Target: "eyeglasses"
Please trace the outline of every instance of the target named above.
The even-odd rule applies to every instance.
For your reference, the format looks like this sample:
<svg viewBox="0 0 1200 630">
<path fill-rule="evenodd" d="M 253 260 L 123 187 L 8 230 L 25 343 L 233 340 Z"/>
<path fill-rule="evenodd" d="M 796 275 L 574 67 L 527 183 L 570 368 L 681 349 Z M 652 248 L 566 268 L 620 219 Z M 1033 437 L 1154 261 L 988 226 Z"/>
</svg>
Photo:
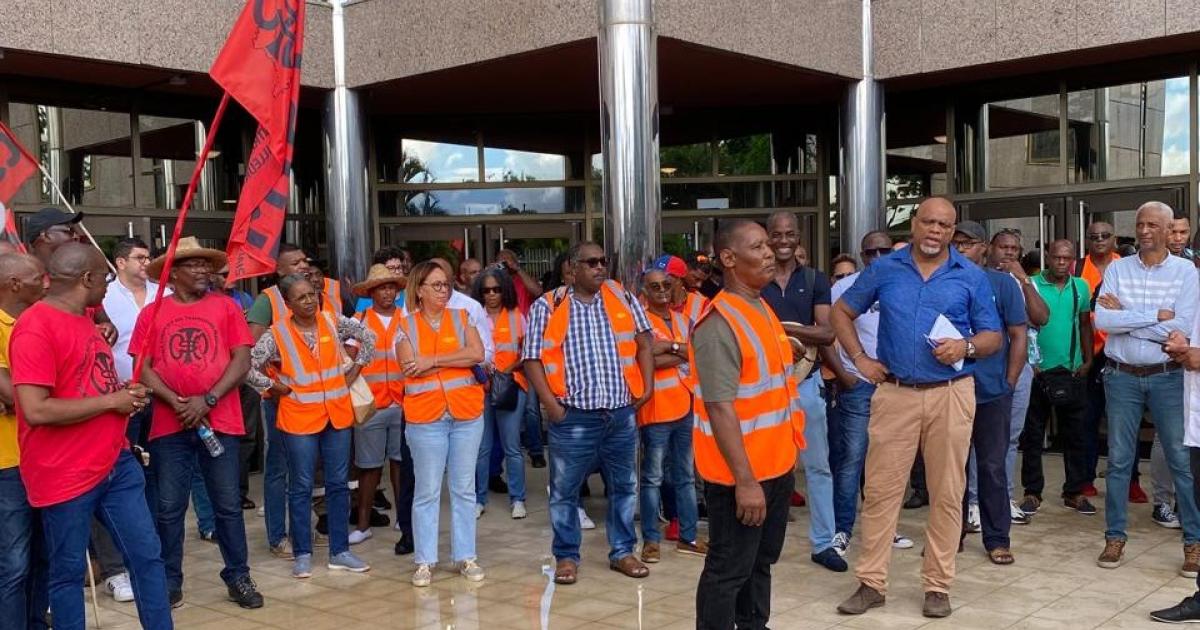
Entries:
<svg viewBox="0 0 1200 630">
<path fill-rule="evenodd" d="M 838 274 L 834 274 L 832 277 L 835 281 L 843 279 L 853 274 L 849 273 L 840 273 Z"/>
<path fill-rule="evenodd" d="M 482 295 L 497 294 L 501 294 L 501 288 L 497 286 L 493 287 L 484 287 L 479 290 Z"/>
<path fill-rule="evenodd" d="M 594 258 L 581 259 L 576 262 L 587 265 L 590 268 L 607 267 L 608 261 L 606 257 L 592 257 Z"/>
<path fill-rule="evenodd" d="M 402 273 L 406 267 L 402 264 L 398 264 L 396 265 L 387 265 L 386 269 L 393 274 Z"/>
<path fill-rule="evenodd" d="M 976 240 L 966 240 L 962 241 L 955 241 L 953 244 L 957 250 L 961 251 L 969 249 L 974 246 L 982 244 L 982 241 Z"/>
<path fill-rule="evenodd" d="M 436 292 L 446 292 L 450 290 L 450 285 L 446 282 L 442 282 L 428 283 L 422 283 L 421 287 L 422 286 L 429 287 Z"/>
<path fill-rule="evenodd" d="M 869 257 L 879 257 L 884 256 L 890 254 L 893 250 L 889 247 L 884 247 L 880 248 L 876 248 L 863 250 L 863 255 Z"/>
<path fill-rule="evenodd" d="M 1087 236 L 1088 239 L 1093 242 L 1098 242 L 1103 241 L 1109 239 L 1114 235 L 1110 232 L 1102 232 L 1100 233 L 1089 233 Z"/>
<path fill-rule="evenodd" d="M 147 255 L 138 255 L 136 256 L 132 256 L 126 257 L 126 260 L 138 263 L 145 263 L 151 260 L 151 257 Z"/>
<path fill-rule="evenodd" d="M 672 288 L 673 284 L 668 281 L 663 282 L 651 282 L 645 284 L 645 288 L 649 291 L 657 292 L 668 291 Z"/>
</svg>

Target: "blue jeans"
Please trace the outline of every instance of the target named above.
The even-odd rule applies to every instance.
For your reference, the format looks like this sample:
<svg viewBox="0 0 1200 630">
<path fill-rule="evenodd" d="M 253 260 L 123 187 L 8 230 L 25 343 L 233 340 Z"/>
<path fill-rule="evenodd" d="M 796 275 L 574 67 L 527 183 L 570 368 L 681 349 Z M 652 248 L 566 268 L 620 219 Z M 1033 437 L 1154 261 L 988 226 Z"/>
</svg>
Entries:
<svg viewBox="0 0 1200 630">
<path fill-rule="evenodd" d="M 210 507 L 215 525 L 214 530 L 225 566 L 221 573 L 222 580 L 229 585 L 249 573 L 247 544 L 240 497 L 239 437 L 216 433 L 225 450 L 221 457 L 211 457 L 195 431 L 185 430 L 157 438 L 151 442 L 152 459 L 158 484 L 158 528 L 169 591 L 181 591 L 183 583 L 182 567 L 185 535 L 185 517 L 195 478 L 198 472 L 212 500 Z"/>
<path fill-rule="evenodd" d="M 1009 430 L 1009 442 L 1006 455 L 1006 471 L 1009 497 L 1013 496 L 1017 475 L 1015 465 L 1019 441 L 1026 422 L 1026 415 L 1030 404 L 1033 375 L 1033 369 L 1027 364 L 1021 373 L 1013 393 Z M 969 485 L 971 496 L 975 495 L 974 484 Z"/>
<path fill-rule="evenodd" d="M 214 533 L 216 528 L 213 506 L 206 489 L 203 475 L 197 466 L 191 482 L 191 496 L 196 517 L 198 529 L 201 534 Z"/>
<path fill-rule="evenodd" d="M 26 492 L 17 467 L 0 469 L 0 612 L 0 630 L 46 629 L 45 614 L 48 607 L 47 564 L 39 514 L 28 502 Z"/>
<path fill-rule="evenodd" d="M 544 448 L 542 434 L 542 414 L 539 400 L 536 394 L 526 392 L 526 408 L 524 417 L 523 442 L 531 457 L 544 454 Z"/>
<path fill-rule="evenodd" d="M 807 445 L 800 455 L 805 469 L 807 492 L 807 503 L 810 513 L 809 537 L 814 555 L 831 547 L 835 524 L 833 491 L 834 485 L 829 463 L 829 443 L 827 435 L 826 403 L 822 393 L 823 382 L 817 370 L 798 386 L 800 401 L 805 415 L 804 438 Z"/>
<path fill-rule="evenodd" d="M 504 467 L 508 474 L 507 481 L 510 502 L 525 501 L 526 496 L 525 483 L 525 468 L 521 444 L 521 431 L 526 409 L 526 393 L 519 389 L 516 406 L 511 410 L 495 410 L 489 400 L 485 402 L 484 419 L 485 426 L 482 433 L 477 463 L 475 484 L 476 502 L 480 505 L 487 505 L 488 477 L 490 473 L 490 461 L 493 448 L 493 438 L 498 436 L 503 452 Z"/>
<path fill-rule="evenodd" d="M 840 391 L 835 408 L 835 417 L 831 418 L 829 424 L 830 432 L 829 439 L 831 451 L 838 452 L 838 457 L 831 458 L 834 492 L 835 531 L 851 535 L 856 520 L 858 501 L 868 445 L 868 426 L 870 419 L 870 402 L 876 388 L 873 384 L 860 380 L 852 389 Z"/>
<path fill-rule="evenodd" d="M 550 478 L 551 484 L 549 510 L 553 535 L 552 552 L 557 560 L 569 559 L 578 563 L 581 534 L 578 512 L 580 487 L 587 475 L 599 465 L 607 489 L 608 505 L 606 532 L 610 547 L 609 561 L 615 561 L 632 554 L 637 540 L 633 520 L 637 495 L 637 482 L 635 467 L 638 434 L 633 406 L 626 406 L 615 409 L 585 410 L 568 407 L 565 418 L 549 426 L 549 441 L 551 449 Z"/>
<path fill-rule="evenodd" d="M 273 398 L 263 398 L 262 403 L 262 417 L 266 432 L 264 474 L 264 495 L 263 502 L 268 544 L 273 547 L 281 544 L 288 535 L 288 523 L 287 498 L 289 465 L 281 431 L 276 426 L 278 407 L 277 401 Z"/>
<path fill-rule="evenodd" d="M 1148 409 L 1162 443 L 1167 462 L 1172 474 L 1185 545 L 1200 542 L 1200 515 L 1193 493 L 1193 480 L 1188 449 L 1183 443 L 1184 424 L 1183 409 L 1183 369 L 1177 369 L 1170 372 L 1140 377 L 1106 366 L 1103 373 L 1108 421 L 1108 461 L 1105 504 L 1106 539 L 1126 539 L 1128 492 L 1132 470 L 1137 464 L 1138 432 L 1144 409 Z"/>
<path fill-rule="evenodd" d="M 294 555 L 312 554 L 312 495 L 315 471 L 319 459 L 324 473 L 325 502 L 327 513 L 330 558 L 349 550 L 348 523 L 350 508 L 348 481 L 352 428 L 336 429 L 329 423 L 323 430 L 314 434 L 295 434 L 278 431 L 287 450 L 288 474 L 288 507 Z"/>
<path fill-rule="evenodd" d="M 141 626 L 149 630 L 169 630 L 173 628 L 160 543 L 145 500 L 145 479 L 140 465 L 126 449 L 120 453 L 112 471 L 91 490 L 73 499 L 41 509 L 49 559 L 49 601 L 55 630 L 83 630 L 85 626 L 84 599 L 82 585 L 86 571 L 85 553 L 89 542 L 91 520 L 94 515 L 110 533 L 121 553 L 129 573 Z"/>
<path fill-rule="evenodd" d="M 643 451 L 640 480 L 640 505 L 643 536 L 644 542 L 659 543 L 662 539 L 657 520 L 660 505 L 666 498 L 660 490 L 664 481 L 664 465 L 667 461 L 665 483 L 673 489 L 672 498 L 680 529 L 679 540 L 689 542 L 695 542 L 698 517 L 697 499 L 694 482 L 694 461 L 692 443 L 692 414 L 672 422 L 645 425 L 640 429 Z"/>
<path fill-rule="evenodd" d="M 406 435 L 413 457 L 415 482 L 412 515 L 415 553 L 413 561 L 417 564 L 436 564 L 438 560 L 439 523 L 442 482 L 444 476 L 448 479 L 451 513 L 451 556 L 454 563 L 476 558 L 476 517 L 474 512 L 476 496 L 475 482 L 477 462 L 480 458 L 480 444 L 485 426 L 482 418 L 469 421 L 457 421 L 447 416 L 432 423 L 406 423 Z"/>
</svg>

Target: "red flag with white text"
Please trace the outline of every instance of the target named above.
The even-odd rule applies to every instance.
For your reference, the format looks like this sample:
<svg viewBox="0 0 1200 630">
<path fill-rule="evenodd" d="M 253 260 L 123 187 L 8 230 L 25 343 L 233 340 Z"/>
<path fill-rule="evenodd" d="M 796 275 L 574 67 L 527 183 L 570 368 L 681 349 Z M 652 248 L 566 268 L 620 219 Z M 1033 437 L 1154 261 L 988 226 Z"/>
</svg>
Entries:
<svg viewBox="0 0 1200 630">
<path fill-rule="evenodd" d="M 3 237 L 23 251 L 24 247 L 17 232 L 14 213 L 7 206 L 25 181 L 38 170 L 38 162 L 21 144 L 9 127 L 0 121 L 0 217 L 3 227 Z"/>
<path fill-rule="evenodd" d="M 273 273 L 288 202 L 302 58 L 305 0 L 248 0 L 209 73 L 259 124 L 249 159 L 227 250 L 230 270 L 229 281 Z"/>
</svg>

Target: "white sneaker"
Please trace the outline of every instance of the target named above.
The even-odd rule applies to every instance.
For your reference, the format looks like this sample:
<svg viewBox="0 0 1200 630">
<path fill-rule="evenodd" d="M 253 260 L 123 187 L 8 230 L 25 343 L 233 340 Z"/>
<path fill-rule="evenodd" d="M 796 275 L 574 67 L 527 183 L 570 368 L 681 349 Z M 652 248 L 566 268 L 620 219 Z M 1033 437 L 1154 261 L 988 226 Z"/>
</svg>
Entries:
<svg viewBox="0 0 1200 630">
<path fill-rule="evenodd" d="M 482 567 L 478 565 L 475 559 L 469 559 L 462 562 L 460 566 L 460 574 L 469 581 L 476 582 L 482 581 L 485 577 L 485 573 Z"/>
<path fill-rule="evenodd" d="M 259 506 L 256 510 L 256 515 L 261 518 L 265 517 L 265 507 L 263 506 Z"/>
<path fill-rule="evenodd" d="M 591 530 L 596 528 L 596 524 L 587 514 L 583 507 L 578 507 L 578 513 L 581 530 Z"/>
<path fill-rule="evenodd" d="M 895 535 L 892 544 L 895 549 L 908 549 L 913 548 L 915 544 L 913 540 L 903 535 Z"/>
<path fill-rule="evenodd" d="M 432 573 L 433 565 L 425 564 L 419 564 L 413 575 L 411 582 L 415 587 L 427 587 L 431 584 L 432 578 Z"/>
<path fill-rule="evenodd" d="M 364 531 L 354 530 L 349 533 L 348 539 L 350 545 L 357 545 L 369 539 L 373 536 L 372 530 L 369 529 Z"/>
<path fill-rule="evenodd" d="M 1025 525 L 1029 524 L 1031 520 L 1030 515 L 1025 513 L 1016 503 L 1010 500 L 1010 519 L 1012 524 Z"/>
<path fill-rule="evenodd" d="M 105 582 L 106 589 L 116 602 L 131 602 L 135 599 L 129 578 L 128 573 L 123 573 L 110 577 Z"/>
<path fill-rule="evenodd" d="M 524 501 L 514 501 L 511 507 L 511 517 L 514 519 L 523 519 L 527 517 L 527 510 Z"/>
<path fill-rule="evenodd" d="M 837 532 L 834 536 L 832 542 L 832 547 L 839 556 L 843 556 L 845 555 L 849 545 L 849 535 L 843 532 Z"/>
<path fill-rule="evenodd" d="M 477 520 L 481 518 L 485 511 L 485 506 L 477 503 L 475 507 L 475 515 Z"/>
<path fill-rule="evenodd" d="M 966 526 L 965 528 L 968 533 L 977 533 L 981 531 L 980 509 L 978 504 L 969 504 Z"/>
</svg>

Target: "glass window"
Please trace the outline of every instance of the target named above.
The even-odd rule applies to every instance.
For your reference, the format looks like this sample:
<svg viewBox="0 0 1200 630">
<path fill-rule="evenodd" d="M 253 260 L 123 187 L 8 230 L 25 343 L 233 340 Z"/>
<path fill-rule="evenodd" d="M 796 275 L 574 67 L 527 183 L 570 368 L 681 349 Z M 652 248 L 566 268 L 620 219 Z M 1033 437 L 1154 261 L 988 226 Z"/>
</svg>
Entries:
<svg viewBox="0 0 1200 630">
<path fill-rule="evenodd" d="M 380 196 L 380 215 L 385 216 L 436 216 L 565 213 L 584 212 L 583 187 L 546 187 L 539 188 L 467 189 L 459 190 L 395 191 L 383 192 Z"/>
<path fill-rule="evenodd" d="M 711 143 L 706 142 L 692 144 L 664 147 L 660 148 L 660 168 L 663 180 L 673 177 L 701 177 L 714 175 L 713 148 Z"/>
<path fill-rule="evenodd" d="M 139 116 L 141 135 L 141 163 L 137 175 L 138 179 L 137 206 L 165 209 L 174 209 L 180 207 L 195 165 L 195 158 L 202 145 L 197 144 L 197 134 L 201 143 L 204 138 L 204 126 L 194 120 L 153 116 Z M 215 204 L 213 194 L 211 176 L 201 179 L 192 207 L 199 210 L 211 210 Z"/>
<path fill-rule="evenodd" d="M 491 182 L 555 181 L 568 179 L 568 159 L 562 155 L 493 148 L 484 148 L 485 180 Z"/>
<path fill-rule="evenodd" d="M 130 119 L 127 113 L 67 108 L 47 105 L 11 103 L 9 109 L 13 128 L 19 140 L 44 165 L 69 201 L 73 204 L 101 207 L 128 207 L 133 205 L 133 178 Z M 40 187 L 29 183 L 13 199 L 18 203 L 36 203 L 57 200 L 48 183 L 43 180 Z"/>
<path fill-rule="evenodd" d="M 662 188 L 662 206 L 664 210 L 752 209 L 757 208 L 812 207 L 817 206 L 817 180 L 807 180 L 771 182 L 720 182 L 675 184 L 664 181 Z"/>
<path fill-rule="evenodd" d="M 721 140 L 716 143 L 718 155 L 718 175 L 753 175 L 772 174 L 772 139 L 771 134 L 758 134 L 760 135 L 747 136 Z"/>
<path fill-rule="evenodd" d="M 986 181 L 988 190 L 1000 190 L 1058 184 L 1062 182 L 1062 167 L 1059 156 L 1059 94 L 1039 96 L 995 102 L 985 105 L 981 114 L 986 117 Z"/>
<path fill-rule="evenodd" d="M 1190 166 L 1190 146 L 1189 81 L 1187 76 L 1071 92 L 1068 96 L 1069 130 L 1071 144 L 1069 156 L 1071 182 L 1104 181 L 1188 174 Z"/>
<path fill-rule="evenodd" d="M 479 181 L 479 167 L 478 150 L 476 146 L 407 139 L 401 139 L 400 158 L 390 165 L 380 162 L 383 168 L 391 167 L 391 171 L 383 174 L 385 180 L 403 183 L 442 183 L 475 182 Z"/>
</svg>

